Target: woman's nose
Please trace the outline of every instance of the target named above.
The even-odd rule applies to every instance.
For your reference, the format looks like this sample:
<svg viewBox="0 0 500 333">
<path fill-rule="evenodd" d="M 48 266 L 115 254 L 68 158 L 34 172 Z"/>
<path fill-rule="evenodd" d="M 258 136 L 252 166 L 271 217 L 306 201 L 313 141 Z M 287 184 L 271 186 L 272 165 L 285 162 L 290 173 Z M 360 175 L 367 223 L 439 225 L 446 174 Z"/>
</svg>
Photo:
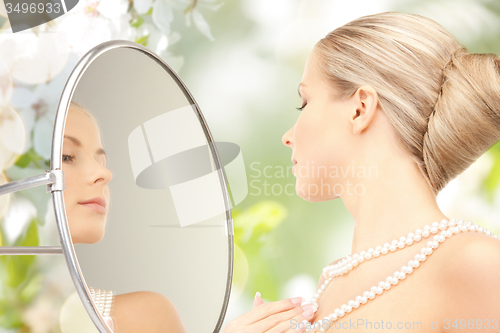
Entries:
<svg viewBox="0 0 500 333">
<path fill-rule="evenodd" d="M 292 148 L 293 148 L 292 139 L 293 134 L 294 126 L 284 134 L 282 138 L 282 143 L 286 146 Z"/>
<path fill-rule="evenodd" d="M 91 179 L 92 184 L 93 183 L 104 182 L 104 184 L 106 184 L 110 182 L 113 177 L 113 175 L 111 171 L 101 164 L 97 162 L 95 162 L 95 169 Z"/>
</svg>

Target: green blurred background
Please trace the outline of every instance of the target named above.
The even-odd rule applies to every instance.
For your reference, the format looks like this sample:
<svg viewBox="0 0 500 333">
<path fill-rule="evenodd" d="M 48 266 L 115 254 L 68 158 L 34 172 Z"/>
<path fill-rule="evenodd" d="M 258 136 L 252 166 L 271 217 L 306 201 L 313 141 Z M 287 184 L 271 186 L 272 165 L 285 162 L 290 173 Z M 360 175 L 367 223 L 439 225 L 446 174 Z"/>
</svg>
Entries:
<svg viewBox="0 0 500 333">
<path fill-rule="evenodd" d="M 216 142 L 225 141 L 236 143 L 241 147 L 248 178 L 248 196 L 232 210 L 235 230 L 235 255 L 233 287 L 225 323 L 250 310 L 255 293 L 259 291 L 266 302 L 297 296 L 312 297 L 316 290 L 316 285 L 323 268 L 331 262 L 350 253 L 353 228 L 352 218 L 340 200 L 317 203 L 306 202 L 295 194 L 295 178 L 291 172 L 291 150 L 282 145 L 281 137 L 297 120 L 300 101 L 297 91 L 305 61 L 314 43 L 335 28 L 360 16 L 386 11 L 397 11 L 424 15 L 435 20 L 456 36 L 471 51 L 500 53 L 500 2 L 493 0 L 403 0 L 399 1 L 363 0 L 347 1 L 316 0 L 226 0 L 218 10 L 204 13 L 215 40 L 211 40 L 187 26 L 182 16 L 175 16 L 171 28 L 182 35 L 182 39 L 170 48 L 171 53 L 184 56 L 184 62 L 178 72 L 199 104 Z M 438 196 L 438 203 L 447 216 L 473 221 L 500 235 L 500 144 L 496 144 L 471 167 L 446 187 Z M 16 263 L 19 259 L 5 259 L 3 267 L 22 265 L 34 282 L 30 285 L 23 275 L 17 277 L 17 288 L 26 296 L 17 309 L 29 308 L 29 302 L 39 302 L 26 314 L 19 311 L 18 328 L 0 328 L 0 332 L 57 332 L 57 315 L 48 305 L 56 307 L 61 304 L 51 299 L 51 292 L 69 296 L 73 289 L 63 258 L 37 258 L 37 267 L 29 274 L 30 259 Z M 56 229 L 46 225 L 37 231 L 27 226 L 19 240 L 33 244 L 38 243 L 37 232 L 45 232 L 47 240 L 57 240 Z M 0 276 L 4 285 L 12 282 L 4 271 Z M 12 308 L 11 300 L 3 302 L 4 310 Z"/>
</svg>

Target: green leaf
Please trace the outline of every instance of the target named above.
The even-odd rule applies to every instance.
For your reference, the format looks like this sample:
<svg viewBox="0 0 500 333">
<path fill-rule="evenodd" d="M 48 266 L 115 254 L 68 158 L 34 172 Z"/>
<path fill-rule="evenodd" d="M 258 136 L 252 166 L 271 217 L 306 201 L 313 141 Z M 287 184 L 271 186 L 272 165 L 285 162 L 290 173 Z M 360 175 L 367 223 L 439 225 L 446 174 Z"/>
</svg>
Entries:
<svg viewBox="0 0 500 333">
<path fill-rule="evenodd" d="M 144 22 L 144 19 L 140 16 L 139 16 L 132 20 L 132 23 L 131 21 L 130 25 L 135 28 L 139 28 Z"/>
<path fill-rule="evenodd" d="M 27 152 L 19 157 L 15 164 L 17 166 L 22 168 L 26 168 L 32 162 L 39 168 L 41 168 L 38 162 L 43 161 L 43 158 L 35 152 L 33 148 L 30 148 Z"/>
<path fill-rule="evenodd" d="M 36 256 L 32 255 L 22 255 L 18 256 L 6 256 L 5 263 L 8 273 L 9 278 L 7 282 L 8 285 L 15 288 L 22 288 L 22 284 L 26 284 L 29 277 L 30 267 L 34 261 Z M 13 246 L 39 246 L 37 218 L 34 218 L 22 234 L 18 237 Z"/>
<path fill-rule="evenodd" d="M 495 189 L 499 186 L 500 182 L 500 144 L 498 143 L 492 147 L 489 151 L 492 156 L 494 160 L 492 168 L 489 175 L 485 179 L 483 184 L 489 201 L 492 202 Z"/>
<path fill-rule="evenodd" d="M 135 42 L 144 46 L 147 46 L 148 39 L 149 35 L 145 35 L 147 36 L 144 36 L 138 39 L 136 38 Z"/>
</svg>

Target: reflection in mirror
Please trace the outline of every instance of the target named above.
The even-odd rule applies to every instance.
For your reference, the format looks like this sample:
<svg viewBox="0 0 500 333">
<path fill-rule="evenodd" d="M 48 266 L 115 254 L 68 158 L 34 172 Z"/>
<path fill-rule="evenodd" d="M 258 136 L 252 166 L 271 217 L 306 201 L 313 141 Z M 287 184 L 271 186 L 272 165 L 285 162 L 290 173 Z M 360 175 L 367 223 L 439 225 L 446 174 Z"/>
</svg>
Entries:
<svg viewBox="0 0 500 333">
<path fill-rule="evenodd" d="M 213 145 L 194 101 L 174 75 L 154 59 L 137 49 L 117 48 L 103 53 L 93 61 L 78 82 L 67 115 L 64 135 L 62 160 L 65 179 L 64 202 L 70 232 L 80 268 L 92 299 L 104 321 L 114 333 L 131 332 L 213 332 L 219 322 L 227 301 L 225 297 L 230 276 L 232 240 L 228 234 L 227 208 L 223 196 L 224 185 L 214 162 Z M 83 332 L 85 320 L 75 296 L 67 301 L 61 316 L 62 332 Z"/>
</svg>

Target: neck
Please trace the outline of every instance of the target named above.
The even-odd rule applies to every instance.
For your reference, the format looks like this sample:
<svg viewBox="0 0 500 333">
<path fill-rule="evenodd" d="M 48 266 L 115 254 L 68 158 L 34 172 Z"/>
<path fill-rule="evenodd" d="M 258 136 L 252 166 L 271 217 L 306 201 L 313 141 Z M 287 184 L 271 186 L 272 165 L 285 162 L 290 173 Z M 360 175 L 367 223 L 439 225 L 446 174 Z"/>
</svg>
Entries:
<svg viewBox="0 0 500 333">
<path fill-rule="evenodd" d="M 448 218 L 442 213 L 437 204 L 434 194 L 415 163 L 407 158 L 377 165 L 383 165 L 378 171 L 378 176 L 354 179 L 354 185 L 361 184 L 364 191 L 361 195 L 342 196 L 344 204 L 354 218 L 354 232 L 352 246 L 352 254 L 380 246 L 413 232 L 417 229 Z"/>
</svg>

